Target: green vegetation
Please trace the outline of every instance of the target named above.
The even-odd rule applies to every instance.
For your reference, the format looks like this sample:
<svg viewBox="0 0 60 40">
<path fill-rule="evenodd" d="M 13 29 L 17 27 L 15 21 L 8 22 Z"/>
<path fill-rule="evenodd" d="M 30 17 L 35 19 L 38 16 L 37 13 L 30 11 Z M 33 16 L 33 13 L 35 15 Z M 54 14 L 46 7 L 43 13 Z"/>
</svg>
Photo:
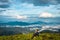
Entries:
<svg viewBox="0 0 60 40">
<path fill-rule="evenodd" d="M 29 34 L 19 34 L 7 36 L 0 36 L 0 40 L 56 40 L 60 40 L 60 34 L 58 33 L 41 33 L 39 37 L 35 37 L 32 39 L 31 39 L 32 35 L 32 33 L 27 33 Z"/>
</svg>

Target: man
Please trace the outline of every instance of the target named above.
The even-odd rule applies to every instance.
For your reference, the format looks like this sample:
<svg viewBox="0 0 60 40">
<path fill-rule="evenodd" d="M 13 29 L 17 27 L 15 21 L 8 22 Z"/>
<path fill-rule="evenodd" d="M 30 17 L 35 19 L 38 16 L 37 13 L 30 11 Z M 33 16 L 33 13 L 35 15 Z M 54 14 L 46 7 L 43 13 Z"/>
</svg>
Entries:
<svg viewBox="0 0 60 40">
<path fill-rule="evenodd" d="M 40 30 L 36 29 L 34 34 L 33 35 L 31 39 L 32 39 L 37 36 L 39 37 L 39 31 Z"/>
</svg>

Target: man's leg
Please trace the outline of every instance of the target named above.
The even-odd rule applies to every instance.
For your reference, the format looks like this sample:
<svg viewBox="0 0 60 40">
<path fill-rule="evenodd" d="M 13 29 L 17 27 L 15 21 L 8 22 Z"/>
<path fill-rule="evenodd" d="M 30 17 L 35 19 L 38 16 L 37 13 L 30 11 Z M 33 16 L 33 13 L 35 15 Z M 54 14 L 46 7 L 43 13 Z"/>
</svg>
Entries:
<svg viewBox="0 0 60 40">
<path fill-rule="evenodd" d="M 33 35 L 31 39 L 35 38 L 34 37 L 34 35 Z"/>
</svg>

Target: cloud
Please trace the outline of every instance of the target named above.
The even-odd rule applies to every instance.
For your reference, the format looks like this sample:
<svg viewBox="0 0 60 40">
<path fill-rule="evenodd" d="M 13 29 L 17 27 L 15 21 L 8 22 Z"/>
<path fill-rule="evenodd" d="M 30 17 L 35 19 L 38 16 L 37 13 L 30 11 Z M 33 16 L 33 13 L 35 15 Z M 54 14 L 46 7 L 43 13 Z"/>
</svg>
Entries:
<svg viewBox="0 0 60 40">
<path fill-rule="evenodd" d="M 8 16 L 6 17 L 13 19 L 11 18 L 20 19 L 27 19 L 27 16 L 18 14 L 20 13 L 20 12 L 16 10 L 8 10 L 4 12 L 3 11 L 3 15 L 1 12 L 0 17 L 1 15 L 5 17 Z"/>
<path fill-rule="evenodd" d="M 56 5 L 50 5 L 50 6 L 35 6 L 33 4 L 23 3 L 18 5 L 16 4 L 11 5 L 11 7 L 8 8 L 8 9 L 7 8 L 0 8 L 0 11 L 4 11 L 0 14 L 5 15 L 6 14 L 6 15 L 13 15 L 13 13 L 17 15 L 18 14 L 18 15 L 21 15 L 22 14 L 22 15 L 25 15 L 26 14 L 28 16 L 28 14 L 31 14 L 31 15 L 29 15 L 30 17 L 33 17 L 34 16 L 34 17 L 36 16 L 37 17 L 38 14 L 41 14 L 41 16 L 43 16 L 47 14 L 47 16 L 46 17 L 50 17 L 54 15 L 55 16 L 55 13 L 58 16 L 58 12 L 60 12 L 59 10 L 56 9 Z M 40 15 L 39 15 L 40 18 Z M 57 7 L 58 8 L 58 6 Z M 47 11 L 45 12 L 45 11 Z M 33 14 L 35 14 L 33 15 Z M 52 15 L 52 14 L 54 14 Z M 50 15 L 48 16 L 48 15 Z M 44 12 L 45 12 L 45 13 Z M 47 12 L 47 13 L 46 13 Z M 50 13 L 51 12 L 51 13 Z M 60 16 L 60 15 L 59 16 Z"/>
<path fill-rule="evenodd" d="M 10 0 L 0 0 L 0 2 L 8 2 Z"/>
<path fill-rule="evenodd" d="M 10 6 L 8 5 L 0 5 L 0 8 L 8 8 Z"/>
<path fill-rule="evenodd" d="M 44 17 L 45 18 L 50 17 L 54 17 L 53 14 L 46 12 L 44 12 L 40 14 L 39 17 Z"/>
<path fill-rule="evenodd" d="M 27 19 L 27 16 L 15 15 L 14 16 L 10 16 L 17 19 Z"/>
<path fill-rule="evenodd" d="M 24 3 L 31 3 L 35 5 L 36 6 L 47 6 L 52 4 L 57 5 L 55 4 L 60 4 L 60 0 L 16 0 L 17 2 Z"/>
<path fill-rule="evenodd" d="M 0 8 L 7 8 L 11 6 L 11 4 L 18 4 L 16 5 L 24 3 L 33 4 L 35 6 L 46 6 L 54 4 L 60 4 L 60 0 L 0 0 Z"/>
<path fill-rule="evenodd" d="M 8 0 L 0 0 L 0 8 L 6 8 L 10 7 L 10 1 Z"/>
<path fill-rule="evenodd" d="M 46 30 L 55 31 L 60 31 L 57 29 L 60 29 L 60 25 L 54 26 L 55 27 L 51 26 L 44 26 L 46 25 L 42 26 L 41 30 L 39 32 Z"/>
<path fill-rule="evenodd" d="M 10 0 L 10 1 L 2 2 L 2 1 L 0 1 L 0 5 L 2 5 L 2 6 L 0 6 L 0 15 L 3 15 L 5 17 L 6 16 L 10 18 L 15 18 L 15 19 L 19 19 L 20 20 L 20 19 L 26 19 L 29 16 L 29 17 L 38 17 L 38 14 L 41 14 L 41 15 L 39 15 L 39 18 L 40 16 L 43 16 L 43 17 L 53 17 L 53 16 L 60 17 L 60 15 L 58 13 L 60 13 L 60 10 L 58 10 L 60 8 L 60 6 L 59 6 L 60 4 L 57 5 L 51 5 L 49 4 L 50 2 L 47 3 L 47 0 L 45 1 L 44 0 Z M 49 12 L 45 14 L 45 12 Z M 11 2 L 11 4 L 8 3 Z M 49 5 L 48 7 L 47 5 Z M 59 8 L 57 9 L 57 8 Z M 47 14 L 47 16 L 46 15 Z M 14 16 L 14 15 L 16 15 Z M 50 15 L 48 16 L 48 15 Z M 52 3 L 53 3 L 53 2 Z M 45 15 L 45 16 L 44 15 Z M 27 17 L 26 17 L 27 16 Z M 0 17 L 1 18 L 1 17 Z"/>
</svg>

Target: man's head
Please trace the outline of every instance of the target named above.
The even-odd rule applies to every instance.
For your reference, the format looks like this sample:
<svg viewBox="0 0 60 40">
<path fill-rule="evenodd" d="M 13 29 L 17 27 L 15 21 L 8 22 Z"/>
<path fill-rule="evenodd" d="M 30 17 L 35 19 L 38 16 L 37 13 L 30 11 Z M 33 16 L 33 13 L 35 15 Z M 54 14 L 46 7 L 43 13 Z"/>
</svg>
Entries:
<svg viewBox="0 0 60 40">
<path fill-rule="evenodd" d="M 40 30 L 38 29 L 36 29 L 36 32 Z"/>
</svg>

